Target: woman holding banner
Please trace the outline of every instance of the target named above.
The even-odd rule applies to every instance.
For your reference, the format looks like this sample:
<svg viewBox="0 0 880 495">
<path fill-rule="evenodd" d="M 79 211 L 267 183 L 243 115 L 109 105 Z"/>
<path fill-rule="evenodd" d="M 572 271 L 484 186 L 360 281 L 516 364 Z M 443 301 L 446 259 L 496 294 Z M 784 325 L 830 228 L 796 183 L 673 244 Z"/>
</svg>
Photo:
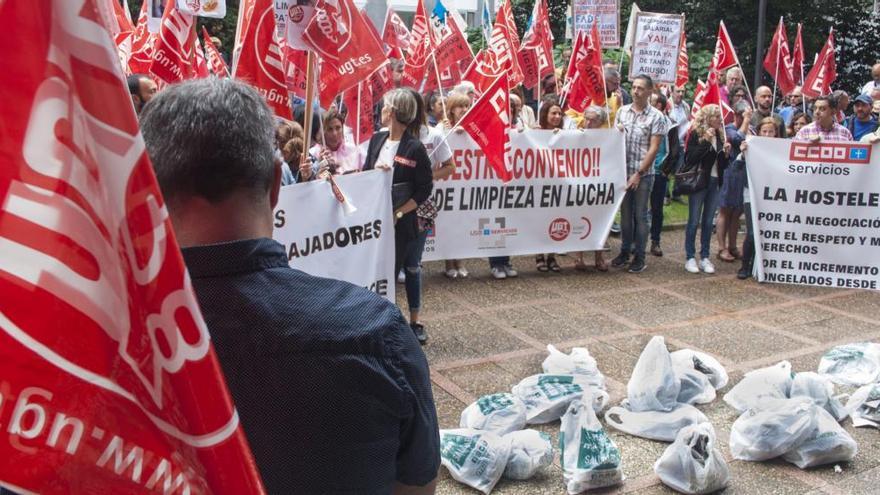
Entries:
<svg viewBox="0 0 880 495">
<path fill-rule="evenodd" d="M 381 112 L 382 124 L 389 129 L 377 132 L 370 140 L 363 170 L 382 169 L 393 170 L 392 195 L 393 216 L 395 223 L 395 275 L 404 267 L 406 274 L 405 286 L 410 313 L 410 326 L 420 343 L 424 345 L 428 338 L 423 324 L 419 322 L 421 299 L 420 263 L 425 237 L 420 235 L 416 210 L 429 199 L 433 186 L 431 166 L 426 150 L 418 138 L 407 131 L 407 127 L 417 118 L 418 104 L 416 99 L 408 89 L 393 89 L 385 95 Z"/>
<path fill-rule="evenodd" d="M 556 133 L 563 128 L 565 115 L 561 106 L 555 95 L 549 95 L 544 100 L 539 111 L 539 128 L 545 130 L 552 130 Z M 536 256 L 536 269 L 540 272 L 560 272 L 561 268 L 556 259 L 554 253 L 548 254 L 540 254 Z"/>
<path fill-rule="evenodd" d="M 360 149 L 352 143 L 346 142 L 344 136 L 344 116 L 335 109 L 331 108 L 324 115 L 322 119 L 322 139 L 310 149 L 310 153 L 325 163 L 331 174 L 340 175 L 359 171 L 363 161 Z"/>
<path fill-rule="evenodd" d="M 744 208 L 747 229 L 742 250 L 742 263 L 737 275 L 737 279 L 744 280 L 750 277 L 753 271 L 753 265 L 755 254 L 754 235 L 751 211 L 750 192 L 746 181 L 743 194 Z M 758 135 L 762 137 L 777 138 L 782 137 L 777 120 L 771 117 L 766 117 L 760 121 L 757 130 Z M 745 170 L 746 165 L 745 152 L 748 147 L 748 142 L 743 142 L 740 147 L 741 151 L 740 155 L 731 166 L 740 167 Z"/>
<path fill-rule="evenodd" d="M 461 87 L 462 91 L 454 91 L 447 96 L 446 105 L 446 119 L 444 123 L 445 132 L 448 134 L 455 126 L 468 110 L 472 104 L 471 97 L 463 91 L 468 90 Z M 469 274 L 466 268 L 462 265 L 460 260 L 445 260 L 445 275 L 449 278 L 466 278 Z M 461 129 L 455 132 L 463 132 Z"/>
<path fill-rule="evenodd" d="M 713 227 L 713 221 L 719 200 L 721 182 L 727 163 L 730 143 L 723 140 L 724 132 L 720 107 L 714 103 L 703 106 L 697 113 L 688 135 L 685 156 L 684 170 L 695 172 L 694 179 L 689 195 L 689 210 L 685 240 L 686 260 L 685 269 L 691 273 L 714 273 L 715 269 L 710 259 L 710 249 Z M 701 249 L 699 266 L 695 258 L 695 240 L 698 223 L 701 231 Z M 677 181 L 685 174 L 677 174 Z"/>
<path fill-rule="evenodd" d="M 605 107 L 591 105 L 584 111 L 581 123 L 581 128 L 588 129 L 594 129 L 607 128 L 608 114 Z M 609 262 L 605 260 L 603 250 L 598 250 L 594 252 L 594 266 L 597 271 L 603 272 L 607 272 L 609 268 Z M 578 252 L 575 256 L 575 269 L 581 271 L 587 270 L 587 266 L 584 261 L 584 252 Z"/>
</svg>

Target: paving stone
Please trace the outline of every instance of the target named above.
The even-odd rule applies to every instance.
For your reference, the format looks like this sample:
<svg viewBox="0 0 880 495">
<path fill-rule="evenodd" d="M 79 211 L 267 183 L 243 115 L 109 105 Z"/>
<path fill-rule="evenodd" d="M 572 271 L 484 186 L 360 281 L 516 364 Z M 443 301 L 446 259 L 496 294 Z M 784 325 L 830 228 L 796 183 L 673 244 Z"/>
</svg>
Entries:
<svg viewBox="0 0 880 495">
<path fill-rule="evenodd" d="M 787 337 L 770 332 L 745 321 L 730 319 L 720 321 L 697 324 L 671 329 L 666 333 L 687 344 L 691 344 L 699 348 L 723 357 L 733 362 L 747 361 L 783 352 L 795 350 L 806 345 Z"/>
<path fill-rule="evenodd" d="M 429 342 L 423 349 L 430 363 L 435 363 L 488 356 L 493 354 L 527 348 L 529 345 L 506 332 L 486 322 L 476 315 L 468 315 L 441 319 L 432 322 L 428 329 L 429 335 Z"/>
<path fill-rule="evenodd" d="M 437 412 L 439 427 L 442 429 L 459 428 L 460 413 L 467 405 L 454 397 L 440 387 L 435 384 L 432 388 L 434 398 Z"/>
<path fill-rule="evenodd" d="M 508 309 L 495 312 L 490 315 L 504 322 L 512 327 L 522 331 L 534 339 L 546 344 L 576 340 L 628 331 L 629 328 L 601 314 L 588 312 L 584 309 L 571 304 L 553 304 L 547 305 Z"/>
<path fill-rule="evenodd" d="M 710 305 L 724 311 L 736 311 L 749 308 L 781 303 L 788 300 L 784 297 L 771 294 L 765 291 L 756 290 L 747 283 L 742 283 L 738 280 L 724 276 L 716 275 L 713 280 L 695 284 L 676 286 L 670 289 L 677 293 L 701 303 Z"/>
<path fill-rule="evenodd" d="M 694 305 L 681 299 L 649 289 L 640 291 L 621 294 L 609 294 L 596 297 L 592 302 L 595 306 L 605 308 L 634 323 L 647 328 L 712 315 L 714 311 Z"/>
<path fill-rule="evenodd" d="M 778 328 L 786 329 L 803 325 L 811 324 L 830 319 L 837 316 L 826 309 L 818 306 L 806 304 L 799 304 L 793 306 L 747 313 L 740 318 L 744 319 L 754 321 Z"/>
<path fill-rule="evenodd" d="M 799 495 L 811 490 L 809 485 L 787 474 L 785 470 L 778 467 L 785 461 L 752 462 L 740 461 L 729 462 L 731 483 L 724 493 L 736 495 L 752 495 L 756 494 L 767 495 Z"/>
<path fill-rule="evenodd" d="M 442 373 L 460 387 L 476 397 L 503 392 L 510 392 L 511 388 L 525 377 L 516 376 L 508 372 L 494 363 L 484 363 L 447 370 Z"/>
<path fill-rule="evenodd" d="M 874 319 L 880 316 L 880 291 L 850 291 L 850 294 L 842 297 L 838 297 L 821 301 L 819 304 Z"/>
</svg>

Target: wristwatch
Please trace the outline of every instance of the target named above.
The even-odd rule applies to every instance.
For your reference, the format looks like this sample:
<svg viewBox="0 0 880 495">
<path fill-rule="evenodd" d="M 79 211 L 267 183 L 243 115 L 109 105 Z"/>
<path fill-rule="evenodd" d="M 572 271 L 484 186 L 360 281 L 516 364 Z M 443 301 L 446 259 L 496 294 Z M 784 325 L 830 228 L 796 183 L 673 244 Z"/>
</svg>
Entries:
<svg viewBox="0 0 880 495">
<path fill-rule="evenodd" d="M 396 211 L 395 214 L 395 218 L 398 220 L 402 218 L 404 214 L 402 211 Z"/>
</svg>

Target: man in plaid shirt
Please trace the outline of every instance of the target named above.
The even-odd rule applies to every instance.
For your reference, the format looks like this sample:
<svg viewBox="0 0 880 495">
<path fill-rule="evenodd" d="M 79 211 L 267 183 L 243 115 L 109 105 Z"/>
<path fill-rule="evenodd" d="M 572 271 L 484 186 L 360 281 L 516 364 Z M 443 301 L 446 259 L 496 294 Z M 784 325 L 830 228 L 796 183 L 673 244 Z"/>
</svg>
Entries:
<svg viewBox="0 0 880 495">
<path fill-rule="evenodd" d="M 819 96 L 814 103 L 814 122 L 802 127 L 795 137 L 794 141 L 814 142 L 812 143 L 827 142 L 853 141 L 853 137 L 849 130 L 836 122 L 835 117 L 837 112 L 836 101 L 828 96 Z"/>
<path fill-rule="evenodd" d="M 633 103 L 619 108 L 616 117 L 617 127 L 625 133 L 626 162 L 628 179 L 626 192 L 621 209 L 621 229 L 622 241 L 621 252 L 612 262 L 612 266 L 619 267 L 629 264 L 629 273 L 639 273 L 645 269 L 645 250 L 648 233 L 647 220 L 647 210 L 653 182 L 653 163 L 661 143 L 668 131 L 668 119 L 655 108 L 647 104 L 654 87 L 652 79 L 645 75 L 638 75 L 633 79 L 631 92 Z M 630 264 L 630 254 L 635 255 Z"/>
</svg>

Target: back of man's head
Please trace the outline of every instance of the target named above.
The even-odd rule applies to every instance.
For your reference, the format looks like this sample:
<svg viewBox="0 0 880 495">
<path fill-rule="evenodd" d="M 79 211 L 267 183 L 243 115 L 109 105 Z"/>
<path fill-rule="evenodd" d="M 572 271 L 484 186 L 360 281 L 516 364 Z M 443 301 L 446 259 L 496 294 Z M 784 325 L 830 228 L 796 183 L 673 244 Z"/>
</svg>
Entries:
<svg viewBox="0 0 880 495">
<path fill-rule="evenodd" d="M 170 207 L 194 197 L 202 198 L 213 205 L 222 201 L 237 193 L 252 199 L 256 206 L 268 201 L 275 174 L 274 154 L 274 118 L 262 97 L 251 87 L 231 79 L 206 78 L 170 86 L 150 101 L 143 109 L 140 123 L 149 156 L 153 164 L 162 193 Z"/>
</svg>

